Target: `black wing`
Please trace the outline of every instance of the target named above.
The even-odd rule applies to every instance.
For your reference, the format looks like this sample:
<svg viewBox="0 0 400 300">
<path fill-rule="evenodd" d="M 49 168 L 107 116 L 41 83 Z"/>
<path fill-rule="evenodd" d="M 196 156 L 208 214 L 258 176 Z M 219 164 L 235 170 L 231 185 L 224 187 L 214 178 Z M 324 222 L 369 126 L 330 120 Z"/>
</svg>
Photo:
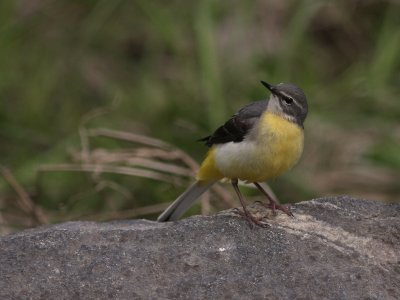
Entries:
<svg viewBox="0 0 400 300">
<path fill-rule="evenodd" d="M 254 126 L 259 119 L 262 114 L 266 109 L 268 104 L 268 100 L 261 100 L 247 105 L 241 109 L 234 115 L 223 125 L 218 128 L 212 135 L 205 137 L 198 141 L 204 141 L 206 146 L 210 147 L 215 144 L 221 144 L 229 142 L 241 142 L 250 129 Z"/>
</svg>

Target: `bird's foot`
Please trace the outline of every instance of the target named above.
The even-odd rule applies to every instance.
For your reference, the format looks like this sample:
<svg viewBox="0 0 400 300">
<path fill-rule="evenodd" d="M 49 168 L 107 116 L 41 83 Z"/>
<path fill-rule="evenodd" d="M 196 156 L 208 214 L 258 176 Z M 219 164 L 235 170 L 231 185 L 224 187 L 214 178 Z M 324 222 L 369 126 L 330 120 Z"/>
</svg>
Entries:
<svg viewBox="0 0 400 300">
<path fill-rule="evenodd" d="M 294 217 L 293 213 L 291 211 L 289 206 L 279 204 L 274 201 L 270 201 L 270 203 L 265 203 L 261 202 L 261 203 L 263 206 L 272 210 L 274 216 L 278 215 L 277 214 L 276 210 L 279 210 L 283 212 L 289 216 L 292 217 Z"/>
<path fill-rule="evenodd" d="M 237 209 L 237 213 L 243 217 L 247 220 L 251 229 L 256 225 L 260 227 L 265 228 L 269 227 L 270 225 L 266 223 L 261 221 L 262 218 L 258 218 L 253 215 L 249 212 L 247 210 L 243 211 L 239 209 Z"/>
</svg>

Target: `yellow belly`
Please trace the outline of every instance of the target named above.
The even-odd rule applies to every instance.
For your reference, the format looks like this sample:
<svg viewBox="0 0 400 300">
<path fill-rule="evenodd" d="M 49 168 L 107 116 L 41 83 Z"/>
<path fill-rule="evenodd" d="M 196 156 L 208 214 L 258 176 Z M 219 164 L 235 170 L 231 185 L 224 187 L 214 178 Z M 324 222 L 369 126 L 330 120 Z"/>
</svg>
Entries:
<svg viewBox="0 0 400 300">
<path fill-rule="evenodd" d="M 298 160 L 302 154 L 304 139 L 303 129 L 297 125 L 272 113 L 265 113 L 262 117 L 254 134 L 255 136 L 238 143 L 232 142 L 215 146 L 210 150 L 197 175 L 197 180 L 217 180 L 225 177 L 230 179 L 235 178 L 246 181 L 253 182 L 261 182 L 276 177 L 280 175 L 292 167 Z"/>
</svg>

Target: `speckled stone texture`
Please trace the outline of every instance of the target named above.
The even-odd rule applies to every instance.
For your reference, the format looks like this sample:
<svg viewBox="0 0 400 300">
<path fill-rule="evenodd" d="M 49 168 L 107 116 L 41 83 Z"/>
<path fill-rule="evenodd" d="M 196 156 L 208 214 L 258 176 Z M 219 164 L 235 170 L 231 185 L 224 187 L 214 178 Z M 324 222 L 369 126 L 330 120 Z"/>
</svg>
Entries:
<svg viewBox="0 0 400 300">
<path fill-rule="evenodd" d="M 267 221 L 272 225 L 267 229 L 258 227 L 251 229 L 246 221 L 231 210 L 209 217 L 196 216 L 173 223 L 160 223 L 144 220 L 132 220 L 103 223 L 85 222 L 73 222 L 27 230 L 0 238 L 0 299 L 400 299 L 400 205 L 382 203 L 345 197 L 319 199 L 300 203 L 293 206 L 294 218 L 281 214 Z M 252 209 L 262 209 L 255 204 Z"/>
</svg>

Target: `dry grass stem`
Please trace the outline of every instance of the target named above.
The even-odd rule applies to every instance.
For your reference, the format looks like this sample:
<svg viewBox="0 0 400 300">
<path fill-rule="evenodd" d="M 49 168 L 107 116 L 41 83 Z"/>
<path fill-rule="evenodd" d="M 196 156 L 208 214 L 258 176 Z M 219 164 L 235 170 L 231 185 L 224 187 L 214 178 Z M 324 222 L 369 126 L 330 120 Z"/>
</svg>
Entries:
<svg viewBox="0 0 400 300">
<path fill-rule="evenodd" d="M 184 176 L 191 176 L 195 173 L 193 171 L 187 168 L 182 167 L 175 164 L 161 162 L 154 159 L 135 157 L 133 153 L 117 153 L 109 152 L 103 149 L 94 151 L 91 160 L 94 164 L 113 164 L 124 163 L 131 166 L 140 167 L 156 170 L 162 172 Z"/>
<path fill-rule="evenodd" d="M 171 149 L 172 147 L 171 145 L 163 141 L 153 138 L 138 134 L 128 132 L 113 130 L 102 128 L 98 128 L 94 129 L 88 129 L 88 133 L 91 137 L 100 136 L 112 138 L 127 141 L 146 145 L 163 149 Z"/>
<path fill-rule="evenodd" d="M 213 185 L 211 189 L 212 189 L 214 193 L 218 196 L 218 198 L 222 200 L 223 204 L 224 202 L 226 206 L 230 208 L 238 206 L 231 194 L 224 188 L 219 184 L 218 183 L 214 185 Z"/>
<path fill-rule="evenodd" d="M 128 189 L 121 185 L 113 181 L 107 180 L 102 180 L 95 186 L 95 190 L 98 192 L 99 192 L 107 188 L 109 188 L 117 192 L 122 195 L 127 199 L 132 199 L 132 194 L 129 189 Z"/>
<path fill-rule="evenodd" d="M 92 110 L 86 114 L 82 116 L 80 121 L 79 130 L 78 130 L 80 138 L 81 146 L 81 159 L 86 163 L 88 163 L 90 158 L 90 144 L 88 130 L 85 125 L 91 120 L 107 113 L 111 111 L 111 107 L 101 107 Z"/>
<path fill-rule="evenodd" d="M 201 211 L 202 215 L 206 215 L 210 214 L 211 209 L 210 198 L 210 194 L 209 192 L 205 192 L 200 198 L 201 207 Z"/>
<path fill-rule="evenodd" d="M 20 185 L 11 172 L 7 167 L 0 166 L 0 172 L 4 178 L 10 185 L 15 191 L 18 196 L 16 199 L 17 204 L 24 213 L 34 216 L 37 221 L 41 224 L 48 224 L 49 222 L 47 217 L 41 208 L 35 205 L 29 195 L 24 188 Z"/>
<path fill-rule="evenodd" d="M 62 171 L 79 172 L 91 172 L 97 175 L 104 173 L 111 173 L 142 177 L 171 183 L 176 184 L 182 184 L 182 181 L 180 179 L 173 176 L 168 176 L 152 171 L 129 167 L 104 165 L 88 164 L 77 165 L 75 164 L 50 164 L 41 166 L 36 170 L 39 172 L 58 172 Z"/>
</svg>

